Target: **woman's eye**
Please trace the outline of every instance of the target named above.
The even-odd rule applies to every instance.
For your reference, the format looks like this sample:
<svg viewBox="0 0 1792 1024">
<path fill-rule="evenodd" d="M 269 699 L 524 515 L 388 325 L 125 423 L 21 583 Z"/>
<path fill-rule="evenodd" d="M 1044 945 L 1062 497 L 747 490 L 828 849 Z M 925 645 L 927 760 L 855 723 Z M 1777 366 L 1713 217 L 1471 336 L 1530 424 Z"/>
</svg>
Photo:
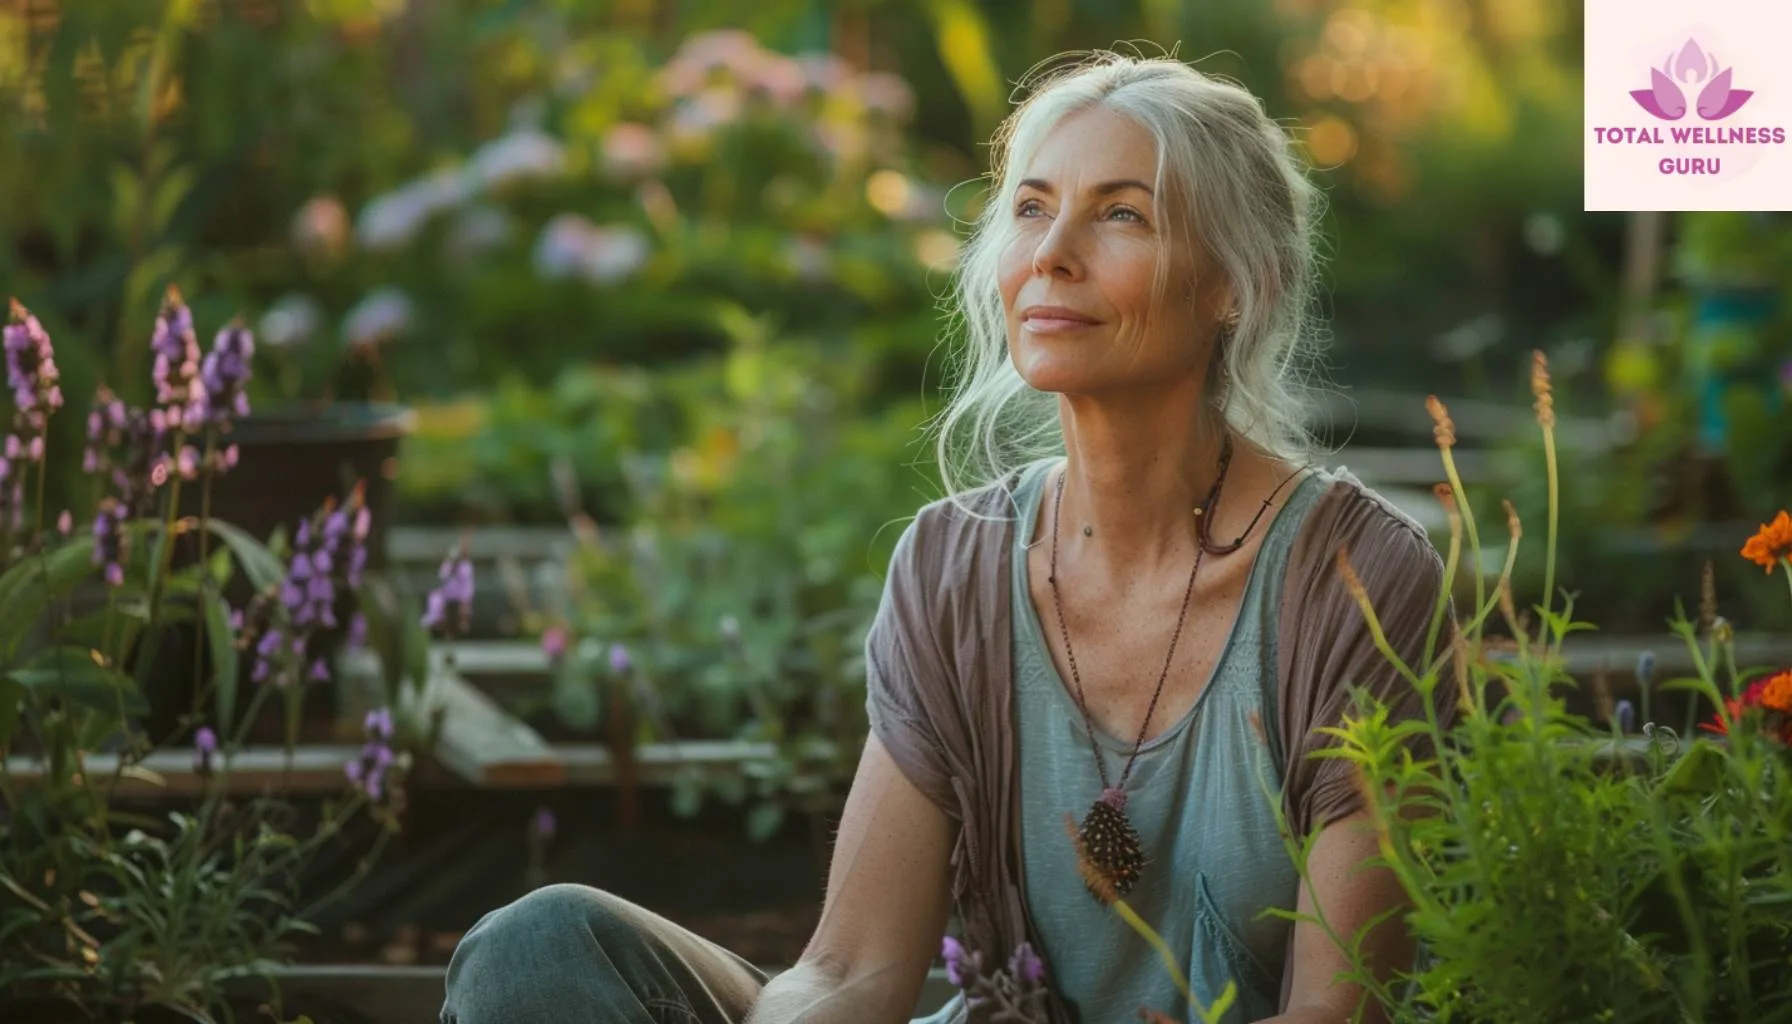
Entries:
<svg viewBox="0 0 1792 1024">
<path fill-rule="evenodd" d="M 1142 223 L 1144 222 L 1144 217 L 1136 210 L 1129 207 L 1119 206 L 1111 209 L 1108 214 L 1110 218 L 1117 218 L 1130 219 Z"/>
<path fill-rule="evenodd" d="M 1016 216 L 1026 217 L 1041 212 L 1039 201 L 1035 199 L 1028 199 L 1023 201 L 1016 207 Z"/>
</svg>

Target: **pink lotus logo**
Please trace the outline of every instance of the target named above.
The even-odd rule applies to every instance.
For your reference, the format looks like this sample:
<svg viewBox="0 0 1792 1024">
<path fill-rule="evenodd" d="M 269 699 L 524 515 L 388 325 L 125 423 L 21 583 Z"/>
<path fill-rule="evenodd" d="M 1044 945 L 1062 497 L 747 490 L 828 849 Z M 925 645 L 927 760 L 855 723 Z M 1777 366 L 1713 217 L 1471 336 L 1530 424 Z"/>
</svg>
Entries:
<svg viewBox="0 0 1792 1024">
<path fill-rule="evenodd" d="M 1701 118 L 1712 121 L 1724 119 L 1739 110 L 1754 93 L 1750 90 L 1733 89 L 1731 68 L 1719 68 L 1715 58 L 1699 47 L 1695 40 L 1689 39 L 1677 55 L 1671 55 L 1661 68 L 1651 68 L 1652 90 L 1631 90 L 1630 95 L 1647 111 L 1659 119 L 1674 121 L 1683 117 L 1688 109 L 1685 89 L 1699 88 L 1696 109 Z"/>
</svg>

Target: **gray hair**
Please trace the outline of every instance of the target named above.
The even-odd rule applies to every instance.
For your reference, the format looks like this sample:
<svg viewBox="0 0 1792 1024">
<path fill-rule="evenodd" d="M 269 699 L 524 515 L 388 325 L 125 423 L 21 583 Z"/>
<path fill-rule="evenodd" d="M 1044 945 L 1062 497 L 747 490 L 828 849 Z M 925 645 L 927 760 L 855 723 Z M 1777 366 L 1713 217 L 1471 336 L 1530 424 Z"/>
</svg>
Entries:
<svg viewBox="0 0 1792 1024">
<path fill-rule="evenodd" d="M 942 480 L 949 496 L 998 479 L 1017 465 L 1064 451 L 1056 396 L 1029 388 L 1010 362 L 997 263 L 1014 230 L 1011 210 L 1021 174 L 1051 129 L 1068 115 L 1097 104 L 1127 116 L 1152 133 L 1157 149 L 1156 194 L 1178 196 L 1187 215 L 1179 228 L 1182 242 L 1199 241 L 1229 284 L 1238 320 L 1215 356 L 1225 387 L 1210 388 L 1217 414 L 1239 435 L 1274 456 L 1299 461 L 1316 448 L 1307 426 L 1320 325 L 1312 309 L 1318 269 L 1314 228 L 1323 211 L 1322 194 L 1308 179 L 1287 132 L 1267 115 L 1259 99 L 1236 83 L 1205 74 L 1172 57 L 1142 58 L 1102 51 L 1024 82 L 1031 95 L 1001 124 L 992 141 L 991 193 L 961 254 L 948 300 L 951 325 L 963 333 L 963 343 L 952 361 L 950 401 L 931 423 Z M 1159 295 L 1167 262 L 1159 260 Z"/>
</svg>

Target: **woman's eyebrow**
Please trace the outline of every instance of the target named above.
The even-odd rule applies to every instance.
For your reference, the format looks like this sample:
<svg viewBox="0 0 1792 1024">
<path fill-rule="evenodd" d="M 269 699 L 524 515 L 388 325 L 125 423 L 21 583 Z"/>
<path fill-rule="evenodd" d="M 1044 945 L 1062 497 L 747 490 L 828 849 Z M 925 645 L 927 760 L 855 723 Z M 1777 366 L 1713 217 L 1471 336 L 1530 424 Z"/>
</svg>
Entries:
<svg viewBox="0 0 1792 1024">
<path fill-rule="evenodd" d="M 1115 179 L 1091 186 L 1090 191 L 1097 195 L 1108 195 L 1128 190 L 1138 190 L 1154 196 L 1154 190 L 1143 182 L 1136 179 Z M 1042 179 L 1028 178 L 1020 181 L 1019 187 L 1032 189 L 1048 195 L 1055 194 L 1056 190 L 1052 184 Z"/>
</svg>

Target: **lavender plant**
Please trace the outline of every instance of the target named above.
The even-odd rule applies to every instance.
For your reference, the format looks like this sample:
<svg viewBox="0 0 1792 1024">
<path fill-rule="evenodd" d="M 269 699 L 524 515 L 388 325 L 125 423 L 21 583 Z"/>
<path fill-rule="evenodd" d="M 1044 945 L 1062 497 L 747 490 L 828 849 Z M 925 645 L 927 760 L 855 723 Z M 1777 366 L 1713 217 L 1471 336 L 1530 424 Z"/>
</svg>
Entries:
<svg viewBox="0 0 1792 1024">
<path fill-rule="evenodd" d="M 1379 838 L 1380 862 L 1398 878 L 1410 902 L 1401 915 L 1423 951 L 1416 963 L 1390 980 L 1378 977 L 1360 955 L 1362 935 L 1342 935 L 1314 916 L 1354 965 L 1346 977 L 1365 986 L 1364 1009 L 1375 1005 L 1392 1021 L 1730 1022 L 1792 1021 L 1792 758 L 1792 673 L 1766 674 L 1736 665 L 1733 631 L 1717 613 L 1709 584 L 1696 622 L 1677 610 L 1668 625 L 1686 646 L 1694 675 L 1656 683 L 1653 654 L 1640 663 L 1642 736 L 1629 732 L 1635 708 L 1614 703 L 1604 723 L 1567 712 L 1563 693 L 1574 685 L 1561 652 L 1569 634 L 1590 627 L 1574 618 L 1573 596 L 1547 594 L 1521 614 L 1510 580 L 1522 529 L 1508 504 L 1509 545 L 1501 574 L 1489 582 L 1476 573 L 1475 598 L 1454 634 L 1434 628 L 1422 661 L 1406 665 L 1381 639 L 1374 609 L 1358 585 L 1354 592 L 1383 652 L 1426 697 L 1441 688 L 1456 702 L 1456 721 L 1390 721 L 1385 708 L 1365 698 L 1328 753 L 1352 762 Z M 1431 400 L 1448 485 L 1438 487 L 1450 524 L 1445 598 L 1461 567 L 1466 536 L 1470 566 L 1482 565 L 1472 510 L 1451 456 L 1454 431 L 1446 408 Z M 1652 720 L 1651 693 L 1684 691 L 1718 711 L 1702 735 L 1682 736 Z M 1792 522 L 1782 536 L 1765 526 L 1743 554 L 1792 580 Z M 1537 355 L 1532 379 L 1546 456 L 1553 454 L 1554 405 L 1545 362 Z M 1305 876 L 1311 840 L 1289 836 L 1290 849 Z M 1414 737 L 1428 739 L 1436 756 L 1415 760 L 1407 752 Z M 1545 465 L 1552 512 L 1558 491 L 1553 456 Z M 1555 518 L 1547 524 L 1546 548 L 1553 568 Z M 1348 554 L 1339 567 L 1353 581 Z"/>
<path fill-rule="evenodd" d="M 1003 967 L 986 968 L 982 952 L 968 950 L 955 938 L 948 936 L 943 941 L 941 954 L 949 982 L 965 991 L 969 1019 L 994 1024 L 1034 1024 L 1046 1020 L 1046 990 L 1044 986 L 1045 965 L 1027 942 L 1015 949 Z"/>
<path fill-rule="evenodd" d="M 358 489 L 298 524 L 288 564 L 268 546 L 204 512 L 196 519 L 178 515 L 181 485 L 205 487 L 239 458 L 227 435 L 246 412 L 253 337 L 236 323 L 202 352 L 187 308 L 171 289 L 153 330 L 153 406 L 137 410 L 102 388 L 90 414 L 82 463 L 97 490 L 95 518 L 83 530 L 66 511 L 46 530 L 42 497 L 47 419 L 62 406 L 51 338 L 16 301 L 5 334 L 8 380 L 15 411 L 0 472 L 4 541 L 0 551 L 0 792 L 7 826 L 0 835 L 0 1004 L 28 997 L 68 1003 L 85 1012 L 128 1016 L 156 1004 L 202 1020 L 223 1009 L 222 984 L 285 958 L 315 907 L 296 908 L 298 868 L 359 818 L 372 817 L 378 837 L 345 888 L 363 875 L 394 828 L 403 758 L 392 751 L 390 715 L 369 718 L 369 741 L 309 835 L 292 835 L 293 809 L 274 798 L 239 801 L 229 795 L 232 766 L 264 704 L 329 674 L 315 640 L 347 616 L 351 641 L 365 632 L 353 599 L 366 565 L 367 512 Z M 159 781 L 141 763 L 157 742 L 143 733 L 144 689 L 167 629 L 189 621 L 202 628 L 193 708 L 164 741 L 188 744 L 204 790 L 197 805 L 154 820 L 115 807 L 121 782 Z M 221 595 L 239 571 L 257 591 L 247 607 L 233 610 Z M 236 715 L 240 662 L 251 660 L 248 710 Z M 177 539 L 197 535 L 199 559 L 183 565 L 174 554 Z M 296 739 L 296 717 L 288 705 L 288 752 Z"/>
</svg>

